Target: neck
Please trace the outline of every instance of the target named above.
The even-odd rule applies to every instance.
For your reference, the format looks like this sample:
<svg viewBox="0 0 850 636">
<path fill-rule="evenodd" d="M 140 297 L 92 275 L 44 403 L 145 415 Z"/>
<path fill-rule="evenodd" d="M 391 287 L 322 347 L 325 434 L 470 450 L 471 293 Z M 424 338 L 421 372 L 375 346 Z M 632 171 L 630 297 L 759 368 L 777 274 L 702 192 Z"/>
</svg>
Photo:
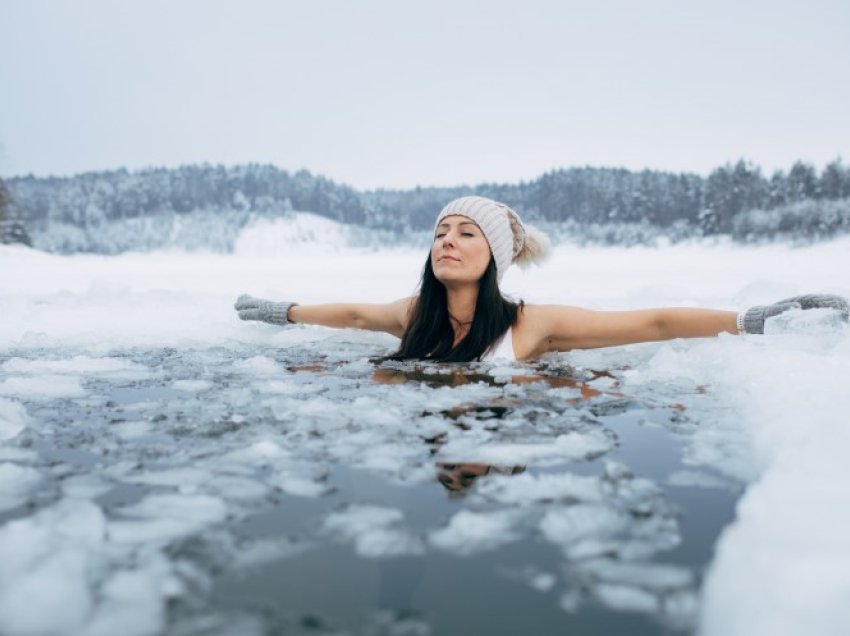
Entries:
<svg viewBox="0 0 850 636">
<path fill-rule="evenodd" d="M 468 331 L 473 319 L 478 295 L 478 286 L 470 286 L 458 288 L 447 288 L 447 305 L 448 311 L 452 325 L 456 333 L 461 332 L 464 334 Z"/>
</svg>

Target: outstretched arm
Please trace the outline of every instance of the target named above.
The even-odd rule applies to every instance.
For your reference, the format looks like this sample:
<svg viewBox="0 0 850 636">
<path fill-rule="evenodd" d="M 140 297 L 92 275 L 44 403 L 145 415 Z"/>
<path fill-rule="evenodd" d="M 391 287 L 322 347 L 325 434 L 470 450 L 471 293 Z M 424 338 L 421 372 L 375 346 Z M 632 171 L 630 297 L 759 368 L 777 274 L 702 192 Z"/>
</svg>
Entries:
<svg viewBox="0 0 850 636">
<path fill-rule="evenodd" d="M 294 322 L 320 325 L 338 328 L 355 328 L 386 332 L 399 337 L 403 335 L 409 320 L 409 311 L 416 297 L 401 299 L 390 303 L 374 304 L 357 303 L 345 304 L 300 305 L 292 302 L 276 302 L 243 295 L 237 299 L 235 307 L 241 320 L 255 320 L 283 326 Z"/>
<path fill-rule="evenodd" d="M 763 334 L 766 320 L 792 309 L 836 309 L 845 323 L 850 319 L 850 304 L 846 298 L 830 294 L 805 294 L 784 299 L 768 305 L 758 305 L 741 312 L 694 308 L 663 308 L 628 311 L 595 311 L 567 306 L 528 306 L 527 311 L 532 319 L 528 323 L 538 341 L 538 351 L 564 351 L 575 349 L 603 347 L 658 340 L 715 336 L 723 332 L 732 333 Z"/>
<path fill-rule="evenodd" d="M 323 304 L 317 305 L 297 305 L 289 308 L 288 317 L 290 322 L 314 324 L 339 328 L 355 328 L 376 331 L 383 331 L 398 337 L 402 336 L 408 324 L 408 314 L 413 298 L 405 298 L 389 303 Z"/>
<path fill-rule="evenodd" d="M 642 342 L 679 338 L 715 336 L 722 332 L 737 334 L 736 312 L 706 309 L 680 308 L 662 308 L 626 311 L 597 311 L 568 306 L 529 306 L 528 318 L 535 327 L 543 341 L 541 349 L 549 351 L 563 351 L 613 346 Z"/>
</svg>

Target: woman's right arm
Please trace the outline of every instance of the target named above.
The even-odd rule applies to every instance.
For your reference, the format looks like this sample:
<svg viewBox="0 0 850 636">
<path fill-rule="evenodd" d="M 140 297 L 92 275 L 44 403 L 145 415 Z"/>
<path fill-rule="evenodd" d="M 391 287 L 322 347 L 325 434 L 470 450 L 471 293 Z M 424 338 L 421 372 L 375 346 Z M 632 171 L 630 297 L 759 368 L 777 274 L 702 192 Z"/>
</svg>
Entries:
<svg viewBox="0 0 850 636">
<path fill-rule="evenodd" d="M 295 305 L 289 308 L 287 317 L 290 322 L 297 323 L 313 324 L 337 328 L 353 328 L 386 332 L 401 338 L 409 322 L 409 312 L 416 297 L 410 297 L 387 303 L 351 303 L 337 304 Z"/>
</svg>

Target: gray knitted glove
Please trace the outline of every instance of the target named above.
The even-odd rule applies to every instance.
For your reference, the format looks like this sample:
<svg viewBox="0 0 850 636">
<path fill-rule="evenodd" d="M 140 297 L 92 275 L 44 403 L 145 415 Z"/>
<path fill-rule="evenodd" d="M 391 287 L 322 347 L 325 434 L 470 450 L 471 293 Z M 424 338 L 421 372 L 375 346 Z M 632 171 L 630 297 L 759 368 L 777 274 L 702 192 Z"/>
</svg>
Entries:
<svg viewBox="0 0 850 636">
<path fill-rule="evenodd" d="M 296 306 L 299 303 L 289 302 L 277 302 L 255 298 L 249 295 L 240 295 L 234 306 L 238 313 L 240 319 L 245 320 L 253 320 L 266 322 L 271 324 L 286 325 L 290 322 L 287 317 L 288 311 L 292 306 Z"/>
<path fill-rule="evenodd" d="M 738 323 L 739 329 L 752 334 L 764 334 L 764 322 L 769 318 L 775 316 L 793 308 L 801 309 L 824 308 L 836 309 L 841 312 L 841 318 L 846 322 L 850 313 L 850 306 L 845 298 L 836 295 L 820 294 L 808 294 L 787 298 L 767 306 L 755 306 L 739 314 Z"/>
</svg>

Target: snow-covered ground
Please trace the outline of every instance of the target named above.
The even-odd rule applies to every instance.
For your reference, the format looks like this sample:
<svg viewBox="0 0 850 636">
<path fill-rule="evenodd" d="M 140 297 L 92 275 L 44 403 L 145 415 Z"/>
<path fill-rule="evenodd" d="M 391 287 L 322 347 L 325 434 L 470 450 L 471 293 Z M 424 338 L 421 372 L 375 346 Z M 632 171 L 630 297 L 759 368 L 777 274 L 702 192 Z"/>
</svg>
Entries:
<svg viewBox="0 0 850 636">
<path fill-rule="evenodd" d="M 193 538 L 215 548 L 220 567 L 234 571 L 303 553 L 320 540 L 342 544 L 364 559 L 493 553 L 520 540 L 542 541 L 560 554 L 561 564 L 520 573 L 533 589 L 556 594 L 566 616 L 579 610 L 588 589 L 595 602 L 611 609 L 659 615 L 668 625 L 705 634 L 839 634 L 850 621 L 850 469 L 845 457 L 850 446 L 850 330 L 829 311 L 791 312 L 768 323 L 767 334 L 653 343 L 556 355 L 533 368 L 471 368 L 463 382 L 435 382 L 447 369 L 376 368 L 367 358 L 389 351 L 397 341 L 387 335 L 304 326 L 285 328 L 239 322 L 231 305 L 239 293 L 304 302 L 387 301 L 413 293 L 426 255 L 409 249 L 359 250 L 347 247 L 334 228 L 311 228 L 313 242 L 291 241 L 291 227 L 247 229 L 233 255 L 169 253 L 60 257 L 18 247 L 0 247 L 0 632 L 12 634 L 155 634 L 174 624 L 168 602 L 204 598 L 215 585 L 214 576 L 184 548 Z M 683 244 L 660 249 L 560 247 L 543 268 L 509 271 L 502 287 L 527 302 L 563 303 L 598 309 L 691 306 L 738 310 L 800 293 L 820 291 L 850 296 L 850 238 L 808 247 Z M 746 483 L 734 521 L 722 532 L 706 575 L 665 561 L 662 555 L 683 540 L 676 514 L 657 483 L 632 470 L 617 456 L 617 429 L 600 412 L 613 412 L 626 395 L 649 413 L 678 404 L 688 423 L 680 433 L 685 470 L 670 476 L 670 483 L 711 488 Z M 428 527 L 408 519 L 417 511 L 349 491 L 333 477 L 338 465 L 380 477 L 404 489 L 434 481 L 434 462 L 523 465 L 524 472 L 483 476 L 451 514 Z M 289 498 L 336 501 L 309 532 L 244 541 L 227 529 Z M 180 625 L 184 633 L 262 630 L 256 618 L 244 613 Z M 580 386 L 521 380 L 532 372 L 551 378 L 568 365 L 571 376 L 603 392 L 582 407 Z M 494 427 L 492 412 L 463 411 L 470 405 L 508 408 Z M 601 469 L 591 475 L 572 468 L 595 457 Z"/>
</svg>

